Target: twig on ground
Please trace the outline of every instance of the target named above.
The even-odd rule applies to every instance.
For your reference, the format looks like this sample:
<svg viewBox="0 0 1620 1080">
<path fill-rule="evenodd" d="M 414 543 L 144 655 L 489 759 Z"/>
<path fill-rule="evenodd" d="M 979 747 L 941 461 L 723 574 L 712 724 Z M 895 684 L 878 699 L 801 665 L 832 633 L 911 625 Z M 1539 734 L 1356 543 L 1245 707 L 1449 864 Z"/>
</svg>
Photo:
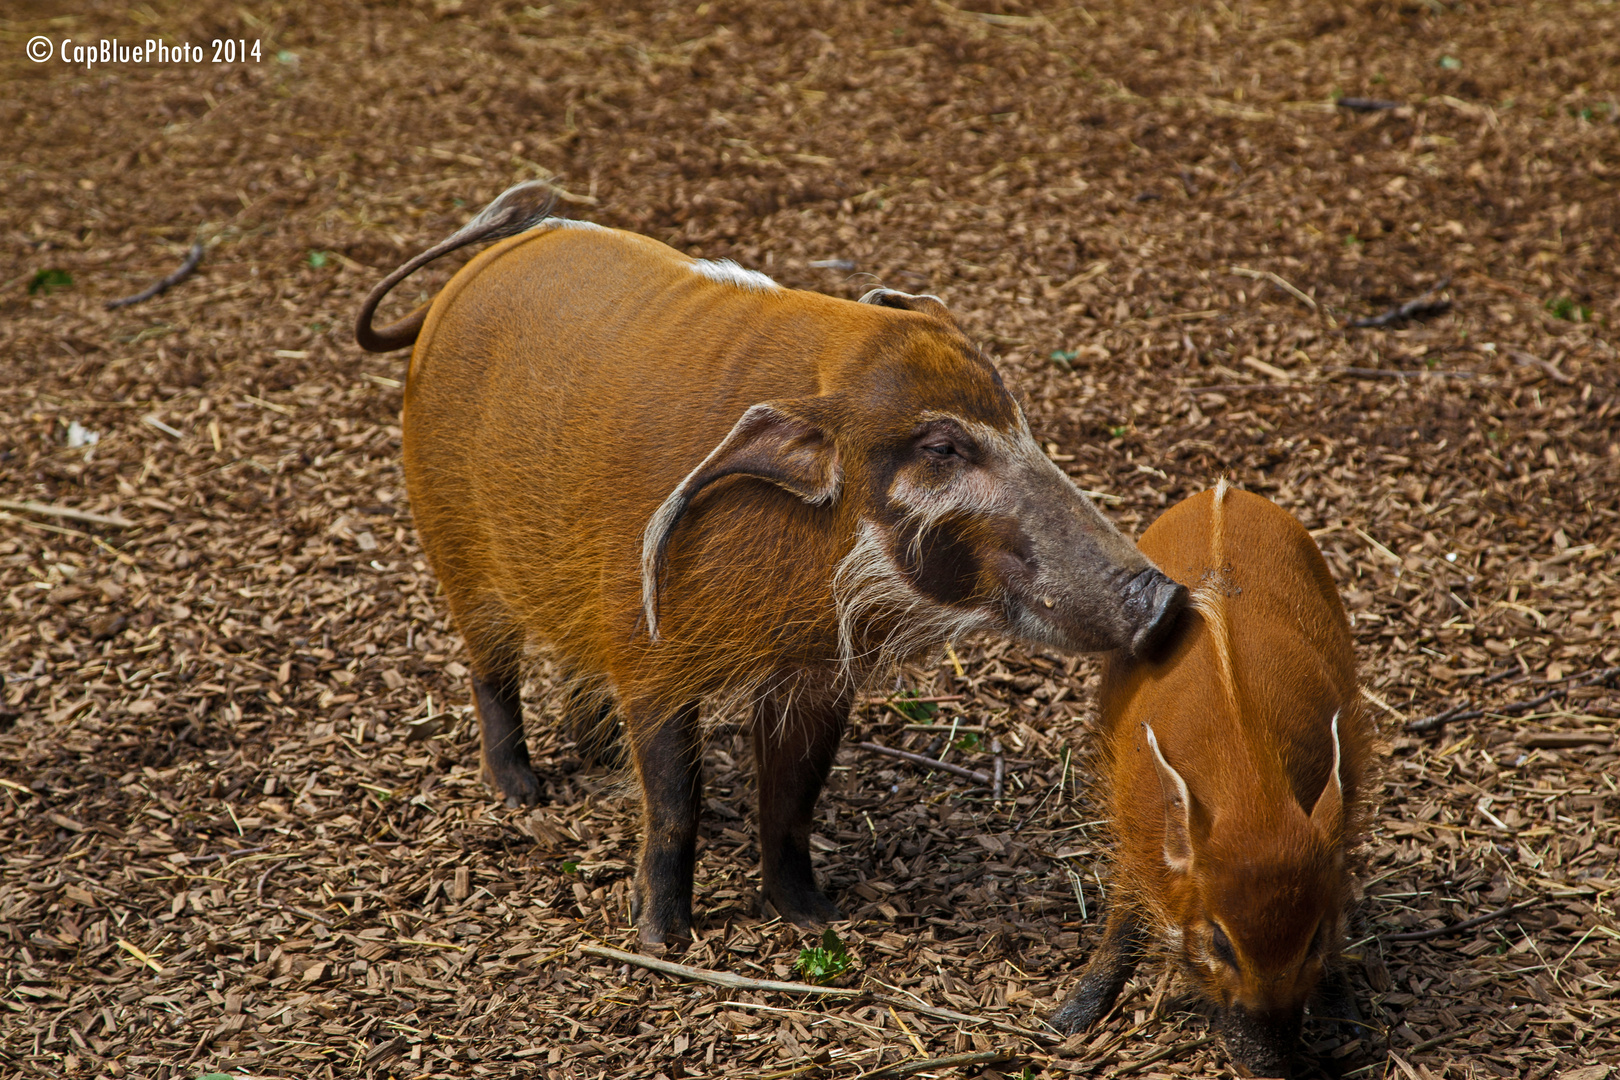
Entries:
<svg viewBox="0 0 1620 1080">
<path fill-rule="evenodd" d="M 861 704 L 867 705 L 896 703 L 903 704 L 934 704 L 958 702 L 963 700 L 963 695 L 941 695 L 921 697 L 900 697 L 893 695 L 886 695 L 862 699 Z"/>
<path fill-rule="evenodd" d="M 733 989 L 779 992 L 849 998 L 860 996 L 862 991 L 856 989 L 828 987 L 802 983 L 752 979 L 724 972 L 694 967 L 598 945 L 585 945 L 580 948 L 584 954 L 638 966 L 672 976 Z"/>
<path fill-rule="evenodd" d="M 1429 930 L 1396 934 L 1380 935 L 1379 940 L 1386 942 L 1409 942 L 1429 940 L 1464 932 L 1511 914 L 1519 910 L 1544 902 L 1547 898 L 1543 896 L 1538 896 L 1506 906 L 1486 914 L 1455 924 Z"/>
<path fill-rule="evenodd" d="M 871 752 L 896 758 L 924 767 L 948 772 L 987 786 L 993 783 L 992 776 L 981 771 L 970 769 L 921 755 L 871 742 L 860 742 L 857 746 Z"/>
<path fill-rule="evenodd" d="M 1410 1052 L 1414 1054 L 1424 1052 L 1469 1034 L 1478 1029 L 1465 1026 L 1421 1042 L 1411 1047 Z"/>
<path fill-rule="evenodd" d="M 925 1071 L 988 1065 L 1008 1060 L 1013 1056 L 1006 1050 L 991 1050 L 904 1062 L 860 1074 L 857 1080 L 898 1080 Z"/>
<path fill-rule="evenodd" d="M 1317 302 L 1311 297 L 1290 283 L 1274 272 L 1258 270 L 1236 266 L 1230 266 L 1228 272 L 1253 279 L 1269 281 L 1304 303 L 1314 311 L 1318 308 Z"/>
<path fill-rule="evenodd" d="M 1002 746 L 998 739 L 992 739 L 991 750 L 993 754 L 992 797 L 994 801 L 1000 801 L 1003 794 L 1005 771 L 1005 760 L 1002 754 Z"/>
<path fill-rule="evenodd" d="M 227 852 L 190 856 L 190 864 L 196 864 L 215 860 L 225 863 L 236 857 L 266 851 L 267 847 L 259 847 L 245 848 Z"/>
<path fill-rule="evenodd" d="M 967 1014 L 937 1006 L 925 1004 L 907 997 L 872 993 L 867 996 L 870 1001 L 903 1009 L 936 1019 L 992 1027 L 998 1030 L 1045 1044 L 1063 1043 L 1064 1037 L 1055 1034 L 1022 1027 L 999 1020 Z"/>
<path fill-rule="evenodd" d="M 156 296 L 189 277 L 196 269 L 200 262 L 204 253 L 204 244 L 200 241 L 195 241 L 191 246 L 182 264 L 176 271 L 144 290 L 128 297 L 107 301 L 105 307 L 110 310 L 129 306 L 143 302 Z"/>
<path fill-rule="evenodd" d="M 1211 1043 L 1216 1036 L 1207 1035 L 1202 1037 L 1186 1041 L 1159 1051 L 1145 1058 L 1116 1070 L 1112 1075 L 1118 1077 L 1131 1075 L 1159 1062 Z"/>
<path fill-rule="evenodd" d="M 1475 719 L 1484 716 L 1488 711 L 1498 715 L 1511 716 L 1519 715 L 1568 694 L 1572 690 L 1600 684 L 1620 676 L 1620 667 L 1610 667 L 1569 675 L 1562 680 L 1565 685 L 1557 687 L 1535 698 L 1489 710 L 1480 708 L 1468 710 L 1466 702 L 1445 711 L 1406 724 L 1404 730 L 1410 733 L 1424 733 L 1438 729 L 1451 721 Z M 1493 679 L 1504 677 L 1504 673 L 1499 673 Z"/>
<path fill-rule="evenodd" d="M 1514 361 L 1521 366 L 1532 367 L 1541 370 L 1557 382 L 1563 385 L 1573 385 L 1576 380 L 1558 368 L 1552 363 L 1528 353 L 1513 349 L 1509 354 Z"/>
<path fill-rule="evenodd" d="M 1347 328 L 1374 328 L 1388 326 L 1414 318 L 1443 312 L 1451 307 L 1451 300 L 1436 299 L 1437 294 L 1450 284 L 1451 276 L 1447 275 L 1422 295 L 1410 301 L 1390 308 L 1379 315 L 1353 319 L 1346 324 Z"/>
<path fill-rule="evenodd" d="M 137 524 L 121 517 L 99 514 L 57 505 L 26 501 L 0 500 L 0 508 L 8 509 L 36 515 L 119 528 L 134 528 Z"/>
<path fill-rule="evenodd" d="M 1386 100 L 1354 97 L 1339 97 L 1334 104 L 1349 111 L 1365 113 L 1394 110 L 1401 107 L 1400 103 Z"/>
<path fill-rule="evenodd" d="M 1427 376 L 1462 378 L 1478 378 L 1478 372 L 1463 370 L 1416 369 L 1390 369 L 1355 367 L 1333 367 L 1322 369 L 1325 374 L 1346 374 L 1358 377 L 1371 378 L 1419 378 Z"/>
</svg>

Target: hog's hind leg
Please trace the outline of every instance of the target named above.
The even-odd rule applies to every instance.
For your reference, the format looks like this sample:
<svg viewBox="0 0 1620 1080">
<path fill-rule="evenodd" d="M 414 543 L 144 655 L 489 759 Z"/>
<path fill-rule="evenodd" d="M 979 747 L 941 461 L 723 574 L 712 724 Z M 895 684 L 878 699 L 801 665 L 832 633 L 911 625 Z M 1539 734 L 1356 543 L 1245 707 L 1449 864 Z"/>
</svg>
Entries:
<svg viewBox="0 0 1620 1080">
<path fill-rule="evenodd" d="M 624 764 L 624 752 L 616 703 L 608 684 L 602 678 L 570 674 L 567 678 L 567 689 L 562 711 L 562 728 L 573 739 L 580 754 L 587 762 L 615 769 Z"/>
<path fill-rule="evenodd" d="M 643 944 L 661 944 L 690 938 L 692 919 L 692 895 L 696 840 L 701 791 L 701 743 L 696 702 L 670 710 L 638 710 L 633 706 L 627 708 L 632 755 L 643 798 L 643 832 L 630 914 Z"/>
<path fill-rule="evenodd" d="M 783 918 L 804 927 L 841 919 L 840 909 L 817 887 L 808 848 L 814 808 L 832 765 L 847 722 L 849 702 L 843 699 L 820 701 L 790 700 L 785 704 L 768 690 L 755 700 L 753 737 L 758 777 L 762 879 L 765 895 Z"/>
</svg>

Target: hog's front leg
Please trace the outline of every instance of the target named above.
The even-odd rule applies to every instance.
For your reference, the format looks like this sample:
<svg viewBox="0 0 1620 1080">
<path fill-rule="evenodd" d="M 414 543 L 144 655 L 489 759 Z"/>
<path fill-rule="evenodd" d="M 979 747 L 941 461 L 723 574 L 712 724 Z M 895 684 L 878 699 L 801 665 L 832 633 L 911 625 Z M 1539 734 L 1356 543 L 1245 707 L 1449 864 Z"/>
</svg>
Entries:
<svg viewBox="0 0 1620 1080">
<path fill-rule="evenodd" d="M 1050 1021 L 1054 1028 L 1065 1034 L 1073 1034 L 1086 1030 L 1106 1014 L 1133 973 L 1143 953 L 1144 938 L 1137 915 L 1126 905 L 1122 903 L 1111 907 L 1102 940 L 1090 956 L 1079 983 L 1063 1002 Z"/>
<path fill-rule="evenodd" d="M 762 881 L 766 897 L 782 917 L 799 926 L 817 925 L 842 918 L 841 912 L 816 884 L 808 848 L 814 808 L 834 760 L 847 720 L 849 701 L 842 699 L 814 701 L 788 691 L 780 694 L 788 700 L 786 706 L 776 693 L 766 692 L 755 701 L 753 738 L 758 778 Z"/>
</svg>

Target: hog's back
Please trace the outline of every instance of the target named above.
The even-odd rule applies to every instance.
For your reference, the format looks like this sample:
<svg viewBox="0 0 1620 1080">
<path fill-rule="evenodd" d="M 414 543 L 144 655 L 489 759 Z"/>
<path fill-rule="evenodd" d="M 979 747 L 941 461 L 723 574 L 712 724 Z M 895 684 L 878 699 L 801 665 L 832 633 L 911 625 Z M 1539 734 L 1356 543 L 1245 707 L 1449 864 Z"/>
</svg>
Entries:
<svg viewBox="0 0 1620 1080">
<path fill-rule="evenodd" d="M 1138 548 L 1197 598 L 1162 655 L 1141 660 L 1112 655 L 1104 664 L 1101 710 L 1113 809 L 1125 845 L 1145 867 L 1159 862 L 1164 800 L 1140 727 L 1151 723 L 1169 762 L 1183 773 L 1196 799 L 1265 820 L 1264 802 L 1290 798 L 1308 809 L 1325 786 L 1333 758 L 1330 722 L 1338 713 L 1346 806 L 1353 805 L 1360 792 L 1368 744 L 1356 683 L 1354 655 L 1348 624 L 1330 571 L 1310 535 L 1293 516 L 1263 497 L 1228 487 L 1221 510 L 1219 540 L 1215 535 L 1214 492 L 1206 491 L 1176 504 L 1145 530 Z M 1235 708 L 1225 690 L 1217 638 L 1224 636 L 1236 692 Z"/>
<path fill-rule="evenodd" d="M 404 409 L 404 469 L 419 534 L 447 593 L 468 618 L 517 619 L 521 627 L 485 627 L 492 633 L 516 632 L 564 646 L 589 667 L 606 668 L 605 643 L 633 639 L 641 604 L 640 558 L 643 528 L 657 507 L 755 402 L 815 394 L 822 379 L 815 358 L 847 353 L 858 345 L 859 320 L 829 318 L 830 298 L 788 290 L 758 291 L 711 280 L 692 271 L 692 261 L 653 240 L 612 230 L 566 227 L 516 237 L 474 258 L 437 297 L 412 356 Z M 798 536 L 797 561 L 825 561 L 832 552 L 802 549 L 807 537 L 815 547 L 815 511 L 776 487 L 747 479 L 723 481 L 681 523 L 684 550 L 706 556 L 716 569 L 729 562 L 765 566 L 769 548 L 782 555 L 782 533 Z M 725 489 L 748 484 L 747 498 L 727 501 Z M 683 564 L 688 577 L 703 581 L 703 568 Z"/>
</svg>

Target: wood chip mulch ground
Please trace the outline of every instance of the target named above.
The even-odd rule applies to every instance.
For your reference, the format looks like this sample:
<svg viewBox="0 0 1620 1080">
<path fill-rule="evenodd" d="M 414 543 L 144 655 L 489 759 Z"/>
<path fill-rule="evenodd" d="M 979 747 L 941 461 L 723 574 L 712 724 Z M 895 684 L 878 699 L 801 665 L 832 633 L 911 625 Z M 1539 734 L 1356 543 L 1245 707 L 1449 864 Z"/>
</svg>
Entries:
<svg viewBox="0 0 1620 1080">
<path fill-rule="evenodd" d="M 1315 533 L 1352 611 L 1364 683 L 1382 727 L 1380 807 L 1362 849 L 1351 968 L 1369 1026 L 1359 1040 L 1308 1022 L 1299 1076 L 1604 1078 L 1620 1057 L 1620 691 L 1619 320 L 1620 10 L 1606 3 L 850 3 L 545 5 L 463 0 L 374 5 L 98 4 L 1 23 L 0 176 L 0 1075 L 26 1077 L 291 1076 L 629 1078 L 961 1075 L 941 1057 L 1007 1077 L 1232 1075 L 1178 979 L 1145 964 L 1102 1027 L 1065 1041 L 1043 1024 L 1078 972 L 1110 899 L 1107 825 L 1088 796 L 1094 662 L 981 640 L 909 669 L 860 708 L 812 841 L 863 996 L 817 998 L 679 982 L 581 950 L 636 947 L 625 913 L 637 818 L 633 789 L 558 735 L 547 671 L 533 682 L 532 746 L 550 800 L 538 810 L 505 810 L 479 779 L 461 646 L 416 546 L 399 468 L 401 356 L 361 355 L 347 328 L 369 285 L 517 179 L 555 175 L 570 213 L 766 271 L 788 285 L 854 297 L 877 283 L 944 296 L 1022 395 L 1047 448 L 1128 532 L 1223 474 L 1289 508 Z M 761 911 L 745 733 L 722 715 L 709 754 L 695 944 L 678 962 L 780 981 L 814 938 Z M 262 41 L 259 63 L 74 67 L 23 58 L 32 37 Z M 1000 746 L 1003 792 L 858 749 L 864 739 L 990 772 Z M 195 273 L 147 302 L 105 309 L 176 270 L 198 238 L 206 252 Z M 1401 941 L 1513 905 L 1524 906 L 1460 932 Z M 452 269 L 442 266 L 404 290 L 425 298 Z M 1348 325 L 1423 300 L 1380 326 Z"/>
</svg>

